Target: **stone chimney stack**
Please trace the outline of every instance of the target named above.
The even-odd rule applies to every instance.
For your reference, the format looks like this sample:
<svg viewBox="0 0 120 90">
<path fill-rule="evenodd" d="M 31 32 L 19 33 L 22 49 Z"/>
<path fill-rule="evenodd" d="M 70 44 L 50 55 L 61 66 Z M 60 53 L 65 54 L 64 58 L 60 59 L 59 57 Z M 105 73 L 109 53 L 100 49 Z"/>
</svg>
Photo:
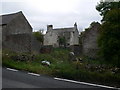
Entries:
<svg viewBox="0 0 120 90">
<path fill-rule="evenodd" d="M 77 23 L 75 21 L 74 27 L 77 31 Z"/>
<path fill-rule="evenodd" d="M 53 29 L 53 25 L 47 25 L 47 31 L 48 31 Z"/>
</svg>

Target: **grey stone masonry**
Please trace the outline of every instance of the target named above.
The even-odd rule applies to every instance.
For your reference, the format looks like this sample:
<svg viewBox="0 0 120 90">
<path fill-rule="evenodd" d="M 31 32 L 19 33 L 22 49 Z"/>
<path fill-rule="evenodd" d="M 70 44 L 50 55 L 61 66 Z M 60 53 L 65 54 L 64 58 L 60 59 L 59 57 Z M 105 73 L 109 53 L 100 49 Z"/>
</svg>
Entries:
<svg viewBox="0 0 120 90">
<path fill-rule="evenodd" d="M 32 28 L 31 26 L 22 12 L 21 11 L 16 13 L 11 14 L 3 15 L 0 16 L 0 20 L 2 20 L 2 22 L 0 22 L 0 28 L 2 28 L 0 32 L 2 32 L 2 48 L 3 50 L 6 49 L 16 52 L 24 53 L 25 52 L 30 53 L 34 52 L 32 53 L 37 53 L 41 52 L 39 51 L 41 46 L 39 42 L 40 41 L 37 41 L 35 37 L 32 36 Z"/>
<path fill-rule="evenodd" d="M 66 40 L 66 46 L 74 45 L 78 45 L 79 43 L 79 33 L 77 28 L 77 24 L 75 22 L 74 27 L 64 28 L 57 28 L 53 29 L 53 25 L 47 25 L 47 31 L 44 37 L 44 45 L 52 45 L 54 47 L 59 47 L 59 45 L 58 38 L 62 36 L 64 36 Z"/>
<path fill-rule="evenodd" d="M 99 49 L 98 47 L 97 40 L 99 35 L 100 29 L 100 24 L 97 22 L 93 22 L 90 27 L 91 28 L 89 28 L 83 32 L 82 31 L 81 40 L 82 45 L 81 43 L 82 47 L 82 54 L 89 57 L 93 58 L 97 58 L 97 53 Z"/>
</svg>

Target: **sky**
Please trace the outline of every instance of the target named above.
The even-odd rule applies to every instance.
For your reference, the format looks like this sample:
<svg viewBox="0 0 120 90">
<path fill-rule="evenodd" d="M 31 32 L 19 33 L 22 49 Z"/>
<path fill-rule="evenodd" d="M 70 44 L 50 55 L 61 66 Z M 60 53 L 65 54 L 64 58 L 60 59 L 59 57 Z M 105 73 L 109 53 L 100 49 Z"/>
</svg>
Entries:
<svg viewBox="0 0 120 90">
<path fill-rule="evenodd" d="M 33 31 L 38 31 L 36 30 L 44 29 L 46 32 L 47 26 L 48 25 L 53 25 L 53 28 L 58 28 L 73 27 L 74 23 L 76 22 L 78 26 L 79 31 L 83 31 L 84 29 L 89 27 L 90 23 L 94 21 L 99 22 L 100 22 L 101 18 L 98 11 L 95 8 L 97 4 L 101 0 L 22 0 L 2 0 L 2 12 L 0 12 L 0 15 L 14 13 L 21 11 L 22 11 L 25 16 L 29 22 L 33 29 Z"/>
</svg>

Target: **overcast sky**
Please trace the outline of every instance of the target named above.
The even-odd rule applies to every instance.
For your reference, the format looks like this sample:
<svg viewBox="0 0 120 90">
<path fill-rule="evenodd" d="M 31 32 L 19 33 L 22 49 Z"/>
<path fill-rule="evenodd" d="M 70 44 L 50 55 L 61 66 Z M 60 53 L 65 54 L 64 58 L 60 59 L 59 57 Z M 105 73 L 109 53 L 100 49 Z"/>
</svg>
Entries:
<svg viewBox="0 0 120 90">
<path fill-rule="evenodd" d="M 2 3 L 2 12 L 0 12 L 0 15 L 6 14 L 13 13 L 17 12 L 22 11 L 25 16 L 33 28 L 34 31 L 38 30 L 42 28 L 45 30 L 47 25 L 51 24 L 55 27 L 53 28 L 72 27 L 76 21 L 78 26 L 79 31 L 81 31 L 88 27 L 89 27 L 90 23 L 94 21 L 96 21 L 100 22 L 101 18 L 98 11 L 95 8 L 95 7 L 100 0 L 25 0 L 21 1 L 17 0 L 3 0 Z"/>
</svg>

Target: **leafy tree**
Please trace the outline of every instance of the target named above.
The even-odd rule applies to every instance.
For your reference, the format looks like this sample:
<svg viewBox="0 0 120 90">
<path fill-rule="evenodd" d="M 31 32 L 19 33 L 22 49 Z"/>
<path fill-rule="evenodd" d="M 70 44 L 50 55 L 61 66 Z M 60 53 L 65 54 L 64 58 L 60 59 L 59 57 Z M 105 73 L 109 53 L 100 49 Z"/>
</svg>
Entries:
<svg viewBox="0 0 120 90">
<path fill-rule="evenodd" d="M 106 2 L 101 1 L 96 7 L 96 8 L 100 13 L 101 17 L 102 15 L 103 17 L 102 21 L 104 21 L 104 17 L 108 12 L 109 11 L 115 9 L 120 9 L 120 1 L 118 2 L 114 2 L 115 1 L 113 0 L 113 2 Z"/>
<path fill-rule="evenodd" d="M 39 42 L 40 41 L 41 44 L 43 44 L 44 38 L 44 36 L 41 32 L 37 31 L 38 32 L 33 32 L 33 34 L 36 38 Z"/>
<path fill-rule="evenodd" d="M 64 36 L 60 36 L 62 37 L 58 37 L 59 46 L 60 46 L 64 45 L 62 46 L 66 47 L 66 40 Z"/>
<path fill-rule="evenodd" d="M 120 9 L 112 9 L 114 10 L 110 10 L 104 17 L 104 21 L 111 22 L 109 23 L 119 24 L 120 22 Z"/>
<path fill-rule="evenodd" d="M 100 32 L 101 30 L 100 35 L 98 39 L 98 44 L 100 48 L 100 49 L 99 53 L 102 58 L 110 63 L 114 63 L 113 64 L 118 66 L 119 68 L 120 66 L 120 2 L 103 2 L 99 4 L 96 9 L 100 12 L 101 12 L 101 14 L 103 17 L 103 21 L 104 21 L 101 26 L 100 30 Z"/>
</svg>

